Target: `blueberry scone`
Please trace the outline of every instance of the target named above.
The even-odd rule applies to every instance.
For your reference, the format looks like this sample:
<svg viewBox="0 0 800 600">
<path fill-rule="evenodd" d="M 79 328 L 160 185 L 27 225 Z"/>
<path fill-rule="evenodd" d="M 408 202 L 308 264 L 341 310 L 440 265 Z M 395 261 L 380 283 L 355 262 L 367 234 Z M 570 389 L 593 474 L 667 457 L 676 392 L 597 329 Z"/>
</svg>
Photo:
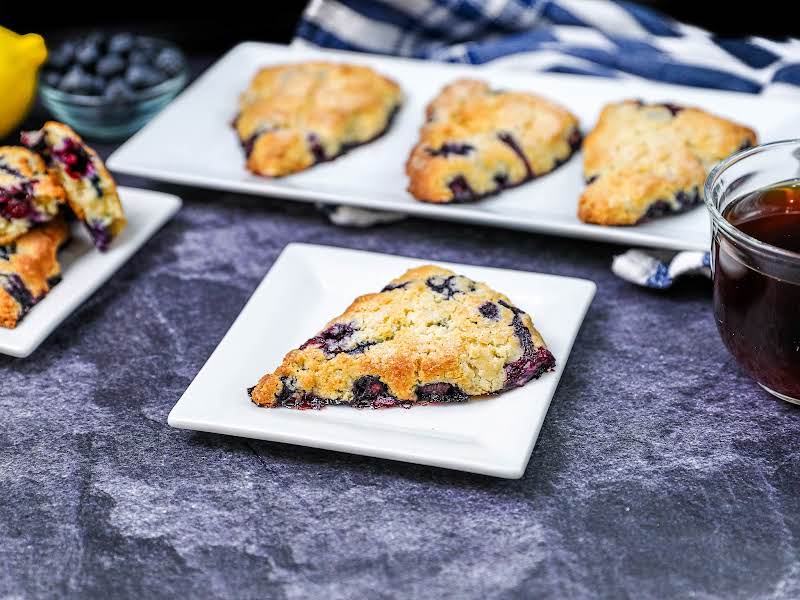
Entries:
<svg viewBox="0 0 800 600">
<path fill-rule="evenodd" d="M 528 314 L 513 305 L 508 298 L 487 286 L 439 267 L 428 265 L 412 269 L 388 284 L 382 291 L 358 297 L 347 310 L 299 348 L 288 353 L 277 370 L 264 376 L 249 392 L 254 403 L 266 407 L 319 408 L 329 404 L 345 404 L 360 408 L 409 407 L 416 403 L 465 402 L 471 396 L 492 394 L 520 386 L 554 368 L 555 361 Z"/>
<path fill-rule="evenodd" d="M 41 130 L 22 133 L 22 143 L 42 155 L 51 171 L 55 174 L 65 189 L 67 202 L 70 208 L 88 229 L 97 248 L 105 251 L 112 241 L 125 227 L 126 222 L 114 180 L 95 151 L 84 144 L 82 139 L 69 126 L 53 121 L 46 122 Z"/>
<path fill-rule="evenodd" d="M 607 105 L 602 111 L 596 126 L 584 141 L 584 174 L 587 186 L 579 201 L 578 216 L 584 222 L 606 225 L 632 225 L 648 219 L 687 210 L 702 200 L 704 180 L 713 166 L 735 151 L 756 144 L 757 139 L 754 130 L 696 108 L 683 107 L 673 104 L 647 104 L 633 99 Z"/>
<path fill-rule="evenodd" d="M 241 95 L 238 114 L 233 123 L 247 157 L 247 169 L 259 175 L 278 177 L 303 170 L 317 163 L 333 159 L 355 146 L 370 142 L 385 132 L 402 101 L 402 91 L 396 83 L 368 67 L 324 62 L 308 62 L 273 66 L 261 69 L 254 77 L 246 91 Z"/>
<path fill-rule="evenodd" d="M 50 174 L 41 158 L 26 148 L 5 146 L 0 148 L 0 245 L 8 244 L 28 231 L 37 224 L 51 220 L 58 214 L 60 205 L 64 202 L 64 191 L 55 178 Z"/>
<path fill-rule="evenodd" d="M 57 257 L 58 249 L 69 239 L 69 228 L 62 216 L 58 217 L 21 236 L 9 244 L 0 245 L 0 327 L 14 328 L 34 305 L 41 300 L 60 279 L 61 270 Z"/>
<path fill-rule="evenodd" d="M 418 200 L 436 203 L 466 202 L 496 193 L 547 173 L 564 163 L 579 148 L 581 139 L 577 118 L 565 108 L 532 93 L 494 91 L 486 82 L 466 79 L 449 84 L 427 107 L 427 120 L 421 129 L 419 141 L 413 149 L 406 163 L 406 172 L 409 178 L 409 192 Z"/>
</svg>

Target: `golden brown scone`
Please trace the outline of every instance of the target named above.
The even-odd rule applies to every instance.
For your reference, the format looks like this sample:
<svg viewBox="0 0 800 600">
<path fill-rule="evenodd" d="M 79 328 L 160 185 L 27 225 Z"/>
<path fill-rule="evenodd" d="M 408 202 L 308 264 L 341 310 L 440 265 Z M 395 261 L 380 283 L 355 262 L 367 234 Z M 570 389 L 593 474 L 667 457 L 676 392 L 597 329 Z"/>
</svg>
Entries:
<svg viewBox="0 0 800 600">
<path fill-rule="evenodd" d="M 234 125 L 247 157 L 247 168 L 255 174 L 277 177 L 303 170 L 319 162 L 333 159 L 353 147 L 374 140 L 388 129 L 392 117 L 402 102 L 402 91 L 395 82 L 364 66 L 323 62 L 307 62 L 272 66 L 259 70 L 240 99 L 239 112 Z"/>
<path fill-rule="evenodd" d="M 58 179 L 66 191 L 66 196 L 69 207 L 87 228 L 96 247 L 102 251 L 107 250 L 112 241 L 125 227 L 126 221 L 114 180 L 101 159 L 93 149 L 85 145 L 81 137 L 66 125 L 55 121 L 50 121 L 45 123 L 41 130 L 22 133 L 22 143 L 42 155 L 51 171 Z"/>
<path fill-rule="evenodd" d="M 495 393 L 520 386 L 554 368 L 555 362 L 528 314 L 512 305 L 508 298 L 487 286 L 439 267 L 427 265 L 412 269 L 389 283 L 382 291 L 358 297 L 347 310 L 299 348 L 288 353 L 277 370 L 264 376 L 249 392 L 254 403 L 266 407 L 320 408 L 328 404 L 346 404 L 359 408 L 378 408 L 434 402 L 462 402 L 473 396 Z"/>
<path fill-rule="evenodd" d="M 647 219 L 686 210 L 702 201 L 704 180 L 714 165 L 735 151 L 756 144 L 757 136 L 753 130 L 696 108 L 686 108 L 672 104 L 645 104 L 634 99 L 607 105 L 603 110 L 596 126 L 584 141 L 584 173 L 588 186 L 579 200 L 578 217 L 585 222 L 606 225 L 632 225 Z"/>
<path fill-rule="evenodd" d="M 65 200 L 64 190 L 48 170 L 40 156 L 23 147 L 1 146 L 0 151 L 0 245 L 9 243 L 24 234 L 36 225 L 53 219 L 59 213 L 59 207 Z"/>
<path fill-rule="evenodd" d="M 0 327 L 14 328 L 34 305 L 41 300 L 60 279 L 61 269 L 57 257 L 58 249 L 69 239 L 69 228 L 63 217 L 59 216 L 49 222 L 30 231 L 9 244 L 0 246 Z"/>
<path fill-rule="evenodd" d="M 566 109 L 537 95 L 519 92 L 503 92 L 492 90 L 486 82 L 463 79 L 447 85 L 427 107 L 427 120 L 421 129 L 420 138 L 407 160 L 406 171 L 409 178 L 408 191 L 419 200 L 436 203 L 448 203 L 469 201 L 513 187 L 549 172 L 565 162 L 579 147 L 581 138 L 577 118 Z"/>
</svg>

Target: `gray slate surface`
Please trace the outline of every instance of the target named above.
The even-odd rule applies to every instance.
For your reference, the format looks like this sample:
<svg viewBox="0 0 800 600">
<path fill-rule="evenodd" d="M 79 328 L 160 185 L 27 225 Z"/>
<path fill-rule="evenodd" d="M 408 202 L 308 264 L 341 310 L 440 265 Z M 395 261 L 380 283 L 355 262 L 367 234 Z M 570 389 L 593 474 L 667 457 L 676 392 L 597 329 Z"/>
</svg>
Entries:
<svg viewBox="0 0 800 600">
<path fill-rule="evenodd" d="M 738 370 L 718 339 L 710 309 L 710 285 L 705 279 L 689 279 L 665 294 L 642 290 L 615 279 L 608 269 L 615 246 L 415 219 L 362 232 L 333 227 L 311 206 L 119 179 L 177 193 L 186 201 L 181 212 L 27 360 L 0 357 L 0 597 L 231 598 L 523 598 L 605 597 L 800 598 L 800 455 L 800 411 L 771 398 Z M 584 277 L 598 282 L 598 292 L 581 331 L 523 480 L 510 481 L 305 448 L 170 429 L 166 415 L 209 355 L 284 246 L 294 240 L 450 261 Z"/>
</svg>

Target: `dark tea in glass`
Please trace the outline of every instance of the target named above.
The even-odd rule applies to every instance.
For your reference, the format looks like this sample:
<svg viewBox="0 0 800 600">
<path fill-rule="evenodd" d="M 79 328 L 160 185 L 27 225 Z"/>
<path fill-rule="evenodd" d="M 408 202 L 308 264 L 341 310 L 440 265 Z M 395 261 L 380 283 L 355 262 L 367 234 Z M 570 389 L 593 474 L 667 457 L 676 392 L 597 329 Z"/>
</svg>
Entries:
<svg viewBox="0 0 800 600">
<path fill-rule="evenodd" d="M 792 180 L 759 189 L 735 198 L 723 207 L 720 214 L 729 224 L 767 248 L 751 247 L 718 232 L 714 241 L 714 312 L 722 339 L 739 364 L 757 381 L 770 391 L 787 400 L 800 399 L 800 180 Z"/>
</svg>

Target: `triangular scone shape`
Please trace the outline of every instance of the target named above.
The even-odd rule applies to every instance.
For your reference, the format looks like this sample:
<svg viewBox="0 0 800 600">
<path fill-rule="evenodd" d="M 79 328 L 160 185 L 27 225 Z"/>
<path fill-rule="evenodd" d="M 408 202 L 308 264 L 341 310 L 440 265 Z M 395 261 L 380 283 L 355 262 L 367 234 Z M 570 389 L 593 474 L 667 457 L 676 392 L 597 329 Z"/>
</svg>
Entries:
<svg viewBox="0 0 800 600">
<path fill-rule="evenodd" d="M 390 283 L 380 292 L 361 296 L 340 316 L 330 321 L 321 332 L 287 355 L 275 371 L 266 375 L 249 392 L 254 403 L 268 407 L 319 408 L 327 404 L 347 404 L 361 408 L 378 408 L 422 402 L 462 402 L 473 396 L 495 393 L 521 385 L 553 368 L 556 362 L 527 314 L 514 306 L 508 298 L 487 286 L 439 267 L 428 265 L 412 269 Z"/>
<path fill-rule="evenodd" d="M 83 142 L 82 138 L 67 125 L 54 121 L 45 122 L 41 130 L 24 132 L 21 137 L 23 144 L 43 156 L 49 168 L 65 189 L 67 202 L 70 208 L 86 226 L 96 247 L 102 251 L 107 250 L 111 242 L 125 227 L 126 221 L 114 180 L 97 153 Z"/>
<path fill-rule="evenodd" d="M 366 66 L 314 61 L 269 66 L 258 71 L 240 98 L 239 112 L 233 123 L 246 156 L 246 167 L 255 174 L 271 177 L 278 177 L 301 171 L 321 162 L 331 160 L 353 148 L 375 140 L 386 132 L 403 100 L 402 90 L 397 83 Z"/>
<path fill-rule="evenodd" d="M 550 172 L 568 160 L 580 146 L 581 136 L 577 117 L 565 108 L 538 95 L 517 91 L 494 90 L 485 81 L 462 79 L 447 85 L 427 107 L 425 124 L 421 128 L 419 141 L 413 149 L 406 163 L 406 172 L 409 178 L 408 191 L 418 200 L 435 203 L 467 202 L 498 193 Z"/>
<path fill-rule="evenodd" d="M 595 128 L 583 141 L 584 171 L 587 187 L 579 201 L 578 216 L 582 221 L 604 225 L 632 225 L 648 219 L 686 210 L 702 201 L 704 181 L 710 170 L 720 161 L 736 151 L 757 144 L 754 130 L 696 108 L 686 108 L 673 104 L 646 104 L 635 99 L 607 105 L 603 110 Z"/>
</svg>

